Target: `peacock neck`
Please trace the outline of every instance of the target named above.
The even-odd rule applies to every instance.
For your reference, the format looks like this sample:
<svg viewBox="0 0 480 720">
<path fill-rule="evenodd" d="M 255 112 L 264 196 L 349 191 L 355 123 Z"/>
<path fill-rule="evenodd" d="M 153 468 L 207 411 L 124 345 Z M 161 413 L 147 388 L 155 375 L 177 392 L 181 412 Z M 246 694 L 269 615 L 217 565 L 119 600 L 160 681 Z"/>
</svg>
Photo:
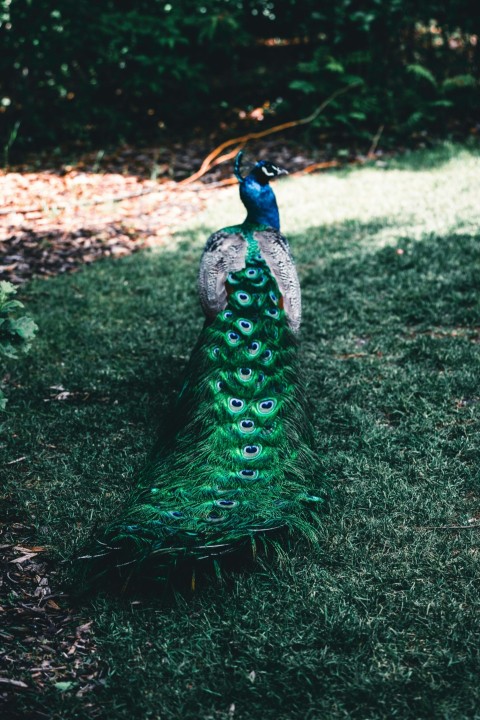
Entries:
<svg viewBox="0 0 480 720">
<path fill-rule="evenodd" d="M 278 207 L 274 193 L 269 184 L 262 184 L 254 177 L 250 174 L 240 183 L 240 197 L 247 211 L 247 216 L 245 222 L 251 225 L 259 225 L 272 227 L 278 231 L 280 228 L 280 221 Z"/>
</svg>

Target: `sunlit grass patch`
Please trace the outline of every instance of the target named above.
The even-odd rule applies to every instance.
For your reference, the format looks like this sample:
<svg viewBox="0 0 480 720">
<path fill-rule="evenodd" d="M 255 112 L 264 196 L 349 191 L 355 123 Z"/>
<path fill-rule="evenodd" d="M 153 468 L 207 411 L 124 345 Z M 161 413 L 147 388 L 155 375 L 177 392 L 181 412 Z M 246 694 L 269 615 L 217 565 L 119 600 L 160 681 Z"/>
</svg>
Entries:
<svg viewBox="0 0 480 720">
<path fill-rule="evenodd" d="M 382 243 L 381 236 L 394 240 L 395 230 L 415 239 L 426 233 L 475 232 L 478 227 L 478 185 L 480 174 L 480 152 L 445 143 L 433 151 L 412 152 L 371 163 L 361 169 L 356 166 L 340 171 L 334 171 L 276 181 L 274 186 L 280 207 L 283 231 L 288 235 L 295 234 L 311 227 L 348 223 L 354 240 L 360 230 L 362 244 L 375 248 Z M 222 192 L 222 203 L 215 203 L 199 216 L 199 222 L 213 228 L 230 224 L 239 217 L 243 219 L 243 209 L 240 205 L 236 187 Z M 378 221 L 381 226 L 371 237 L 361 232 L 361 225 Z"/>
</svg>

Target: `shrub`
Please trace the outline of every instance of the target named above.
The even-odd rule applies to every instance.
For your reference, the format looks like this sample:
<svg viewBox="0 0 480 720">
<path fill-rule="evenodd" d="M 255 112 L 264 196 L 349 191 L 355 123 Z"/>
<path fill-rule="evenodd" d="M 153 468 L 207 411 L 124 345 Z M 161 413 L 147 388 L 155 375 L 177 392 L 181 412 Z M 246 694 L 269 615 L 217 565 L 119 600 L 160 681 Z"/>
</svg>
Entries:
<svg viewBox="0 0 480 720">
<path fill-rule="evenodd" d="M 5 281 L 0 281 L 0 355 L 9 358 L 17 358 L 28 351 L 38 328 L 36 324 L 31 317 L 24 315 L 19 312 L 24 308 L 23 303 L 13 298 L 17 291 L 15 287 L 10 283 Z M 0 390 L 0 410 L 4 410 L 7 401 L 1 389 Z"/>
</svg>

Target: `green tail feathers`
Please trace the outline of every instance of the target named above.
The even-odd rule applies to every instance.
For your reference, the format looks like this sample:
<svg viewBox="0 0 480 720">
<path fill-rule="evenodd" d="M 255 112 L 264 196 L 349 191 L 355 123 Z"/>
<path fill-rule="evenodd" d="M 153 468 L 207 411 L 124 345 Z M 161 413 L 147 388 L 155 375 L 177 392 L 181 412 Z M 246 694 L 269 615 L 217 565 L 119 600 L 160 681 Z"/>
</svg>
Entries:
<svg viewBox="0 0 480 720">
<path fill-rule="evenodd" d="M 226 283 L 228 300 L 226 309 L 205 325 L 187 368 L 185 382 L 179 397 L 176 411 L 178 427 L 171 450 L 152 459 L 143 472 L 134 494 L 122 516 L 109 526 L 97 546 L 98 561 L 110 569 L 115 568 L 126 578 L 139 575 L 165 582 L 174 568 L 186 560 L 196 562 L 220 557 L 242 548 L 254 548 L 257 536 L 267 542 L 280 530 L 297 531 L 314 540 L 324 488 L 312 487 L 311 482 L 318 484 L 317 461 L 297 379 L 297 342 L 289 327 L 277 283 L 261 255 L 247 258 L 244 269 L 229 274 Z"/>
</svg>

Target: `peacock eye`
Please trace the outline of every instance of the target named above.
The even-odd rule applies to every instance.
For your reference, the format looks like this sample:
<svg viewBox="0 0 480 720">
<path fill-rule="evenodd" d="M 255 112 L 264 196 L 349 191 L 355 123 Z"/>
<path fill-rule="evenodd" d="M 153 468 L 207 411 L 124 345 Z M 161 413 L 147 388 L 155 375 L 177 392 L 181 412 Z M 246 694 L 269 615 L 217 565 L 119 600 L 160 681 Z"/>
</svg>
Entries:
<svg viewBox="0 0 480 720">
<path fill-rule="evenodd" d="M 238 291 L 240 292 L 235 293 L 236 298 L 240 304 L 245 306 L 250 304 L 252 300 L 250 294 L 243 291 Z"/>
<path fill-rule="evenodd" d="M 234 345 L 238 344 L 239 340 L 240 340 L 240 336 L 238 333 L 234 331 L 230 331 L 227 335 L 227 340 L 229 344 Z"/>
<path fill-rule="evenodd" d="M 238 398 L 230 398 L 228 403 L 229 407 L 229 408 L 232 412 L 237 413 L 242 411 L 245 405 L 244 401 Z"/>
<path fill-rule="evenodd" d="M 234 273 L 229 273 L 227 276 L 227 281 L 232 284 L 238 284 L 239 282 L 239 280 Z"/>
<path fill-rule="evenodd" d="M 213 523 L 217 523 L 222 521 L 225 519 L 224 516 L 220 515 L 216 512 L 212 512 L 207 516 L 206 520 Z"/>
<path fill-rule="evenodd" d="M 215 504 L 220 507 L 226 507 L 231 508 L 238 504 L 237 503 L 237 502 L 232 500 L 226 499 L 223 499 L 215 501 Z"/>
<path fill-rule="evenodd" d="M 276 308 L 270 308 L 266 310 L 266 315 L 267 313 L 270 317 L 277 318 L 279 317 L 279 310 Z"/>
<path fill-rule="evenodd" d="M 184 513 L 183 512 L 174 510 L 176 511 L 170 511 L 169 510 L 168 515 L 173 518 L 178 519 L 185 517 Z"/>
<path fill-rule="evenodd" d="M 259 385 L 263 383 L 265 380 L 265 375 L 263 372 L 259 372 L 257 376 L 257 381 Z"/>
<path fill-rule="evenodd" d="M 228 319 L 232 317 L 233 315 L 232 311 L 226 310 L 223 314 L 223 319 Z"/>
<path fill-rule="evenodd" d="M 220 348 L 218 347 L 213 347 L 211 351 L 212 356 L 215 358 L 219 356 Z"/>
<path fill-rule="evenodd" d="M 222 381 L 217 381 L 216 384 L 216 389 L 219 391 L 223 390 L 225 387 L 225 383 Z"/>
<path fill-rule="evenodd" d="M 237 325 L 243 334 L 251 334 L 253 330 L 253 323 L 245 319 L 240 319 L 237 323 Z"/>
<path fill-rule="evenodd" d="M 250 278 L 254 278 L 257 277 L 258 273 L 258 271 L 257 270 L 253 268 L 249 268 L 246 272 L 246 276 Z"/>
<path fill-rule="evenodd" d="M 273 354 L 271 350 L 269 348 L 262 353 L 261 358 L 264 362 L 268 362 L 272 360 L 273 356 Z"/>
<path fill-rule="evenodd" d="M 258 276 L 254 279 L 251 281 L 254 286 L 259 288 L 264 286 L 267 282 L 268 276 L 261 272 L 259 272 Z"/>
<path fill-rule="evenodd" d="M 271 398 L 258 402 L 257 407 L 258 411 L 262 414 L 269 414 L 275 409 L 277 402 L 275 399 L 269 399 Z"/>
<path fill-rule="evenodd" d="M 261 445 L 246 445 L 242 450 L 243 457 L 247 459 L 252 459 L 259 456 L 262 450 Z"/>
<path fill-rule="evenodd" d="M 270 291 L 269 296 L 273 303 L 277 305 L 278 299 L 276 295 L 273 291 Z"/>
<path fill-rule="evenodd" d="M 246 469 L 241 469 L 238 474 L 240 478 L 256 479 L 258 476 L 258 470 Z"/>
<path fill-rule="evenodd" d="M 257 354 L 260 348 L 260 343 L 257 341 L 252 341 L 248 346 L 247 350 L 249 354 L 253 355 Z"/>
<path fill-rule="evenodd" d="M 253 375 L 253 373 L 251 369 L 247 367 L 243 368 L 240 368 L 238 371 L 239 378 L 243 381 L 247 381 L 251 379 Z"/>
<path fill-rule="evenodd" d="M 253 432 L 255 428 L 255 423 L 251 420 L 247 419 L 243 419 L 239 424 L 241 431 L 248 433 Z"/>
</svg>

